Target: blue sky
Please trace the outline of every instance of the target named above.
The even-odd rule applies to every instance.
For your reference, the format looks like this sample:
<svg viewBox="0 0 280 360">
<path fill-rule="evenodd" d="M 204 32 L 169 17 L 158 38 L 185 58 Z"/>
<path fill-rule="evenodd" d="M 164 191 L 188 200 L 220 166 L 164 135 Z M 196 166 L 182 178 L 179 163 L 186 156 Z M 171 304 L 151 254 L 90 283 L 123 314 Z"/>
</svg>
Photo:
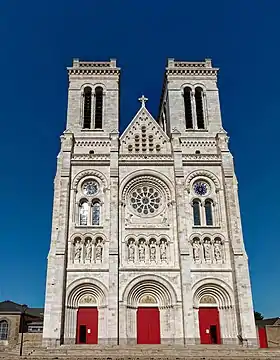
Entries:
<svg viewBox="0 0 280 360">
<path fill-rule="evenodd" d="M 0 14 L 1 54 L 0 58 L 1 78 L 0 94 L 1 144 L 1 181 L 0 192 L 1 204 L 0 213 L 1 223 L 0 300 L 8 299 L 33 306 L 43 306 L 47 255 L 49 249 L 53 192 L 53 181 L 60 142 L 59 138 L 65 126 L 67 98 L 67 77 L 66 66 L 71 66 L 73 56 L 85 60 L 105 60 L 116 57 L 122 70 L 121 87 L 121 130 L 128 124 L 138 109 L 137 98 L 144 93 L 149 99 L 147 106 L 153 115 L 157 115 L 164 69 L 168 56 L 180 60 L 202 60 L 207 57 L 212 58 L 214 65 L 220 67 L 219 82 L 223 123 L 230 136 L 230 147 L 233 152 L 239 184 L 244 236 L 250 264 L 255 309 L 267 316 L 280 316 L 279 301 L 279 263 L 280 241 L 278 232 L 280 193 L 278 186 L 280 172 L 278 136 L 280 129 L 279 106 L 280 84 L 279 59 L 279 23 L 280 1 L 260 0 L 169 1 L 163 0 L 82 1 L 64 0 L 56 1 L 10 0 L 0 2 Z"/>
</svg>

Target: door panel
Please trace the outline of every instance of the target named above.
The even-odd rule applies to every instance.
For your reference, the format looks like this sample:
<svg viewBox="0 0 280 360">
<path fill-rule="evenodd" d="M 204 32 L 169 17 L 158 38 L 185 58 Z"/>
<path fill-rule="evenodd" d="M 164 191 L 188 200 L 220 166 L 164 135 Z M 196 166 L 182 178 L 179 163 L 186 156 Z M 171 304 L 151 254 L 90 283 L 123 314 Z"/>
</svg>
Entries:
<svg viewBox="0 0 280 360">
<path fill-rule="evenodd" d="M 160 344 L 160 313 L 158 307 L 139 307 L 137 310 L 137 344 Z"/>
<path fill-rule="evenodd" d="M 204 308 L 199 308 L 199 324 L 200 334 L 201 344 L 220 344 L 221 342 L 220 329 L 219 317 L 219 313 L 218 308 L 210 308 L 202 307 Z"/>
<path fill-rule="evenodd" d="M 82 343 L 91 344 L 97 344 L 98 342 L 98 312 L 97 307 L 92 307 L 90 308 L 84 307 L 78 309 L 77 320 L 77 343 L 82 344 Z"/>
</svg>

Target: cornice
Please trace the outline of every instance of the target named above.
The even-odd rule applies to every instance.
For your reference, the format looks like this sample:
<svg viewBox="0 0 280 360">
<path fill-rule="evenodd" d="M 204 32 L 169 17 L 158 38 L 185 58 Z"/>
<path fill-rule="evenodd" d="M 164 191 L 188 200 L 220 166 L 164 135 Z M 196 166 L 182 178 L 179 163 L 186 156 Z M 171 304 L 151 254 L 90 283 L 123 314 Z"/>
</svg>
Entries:
<svg viewBox="0 0 280 360">
<path fill-rule="evenodd" d="M 120 69 L 118 68 L 67 68 L 69 76 L 70 75 L 103 75 L 120 75 Z"/>
<path fill-rule="evenodd" d="M 210 69 L 204 68 L 195 68 L 191 67 L 189 68 L 185 67 L 187 68 L 177 68 L 167 69 L 166 71 L 166 75 L 169 76 L 180 76 L 184 75 L 193 76 L 205 76 L 216 77 L 217 75 L 218 69 L 214 68 L 208 68 Z"/>
</svg>

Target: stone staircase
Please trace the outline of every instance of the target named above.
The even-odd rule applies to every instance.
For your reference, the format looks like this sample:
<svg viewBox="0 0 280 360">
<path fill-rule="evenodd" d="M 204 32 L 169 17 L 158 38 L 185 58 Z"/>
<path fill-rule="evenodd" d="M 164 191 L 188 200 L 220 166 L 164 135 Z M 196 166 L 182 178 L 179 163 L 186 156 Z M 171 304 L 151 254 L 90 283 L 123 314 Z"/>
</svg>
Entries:
<svg viewBox="0 0 280 360">
<path fill-rule="evenodd" d="M 0 353 L 0 359 L 14 360 L 19 359 L 42 360 L 68 359 L 71 360 L 192 360 L 220 360 L 224 359 L 231 360 L 261 360 L 265 359 L 280 360 L 280 348 L 268 349 L 256 349 L 243 347 L 222 345 L 196 345 L 185 347 L 181 346 L 155 345 L 116 346 L 86 345 L 63 345 L 57 348 L 29 347 L 24 348 L 23 356 L 19 358 L 19 348 L 17 347 Z"/>
</svg>

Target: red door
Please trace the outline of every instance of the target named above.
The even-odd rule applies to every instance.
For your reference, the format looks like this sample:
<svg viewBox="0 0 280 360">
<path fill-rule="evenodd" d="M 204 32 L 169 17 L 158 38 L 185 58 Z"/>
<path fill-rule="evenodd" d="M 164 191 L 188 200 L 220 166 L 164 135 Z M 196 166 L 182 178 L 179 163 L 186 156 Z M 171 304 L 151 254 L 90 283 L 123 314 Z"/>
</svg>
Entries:
<svg viewBox="0 0 280 360">
<path fill-rule="evenodd" d="M 266 328 L 258 328 L 259 340 L 259 344 L 260 348 L 268 348 L 267 338 L 266 333 Z"/>
<path fill-rule="evenodd" d="M 78 309 L 77 320 L 77 338 L 76 342 L 79 344 L 97 344 L 98 342 L 98 312 L 97 307 L 93 307 L 91 308 L 87 307 L 83 307 Z"/>
<path fill-rule="evenodd" d="M 201 344 L 220 344 L 221 342 L 220 329 L 219 316 L 219 312 L 217 308 L 210 307 L 212 308 L 202 307 L 204 308 L 199 308 L 199 324 L 200 334 Z"/>
<path fill-rule="evenodd" d="M 158 307 L 139 307 L 137 311 L 137 344 L 160 344 L 160 313 Z"/>
</svg>

